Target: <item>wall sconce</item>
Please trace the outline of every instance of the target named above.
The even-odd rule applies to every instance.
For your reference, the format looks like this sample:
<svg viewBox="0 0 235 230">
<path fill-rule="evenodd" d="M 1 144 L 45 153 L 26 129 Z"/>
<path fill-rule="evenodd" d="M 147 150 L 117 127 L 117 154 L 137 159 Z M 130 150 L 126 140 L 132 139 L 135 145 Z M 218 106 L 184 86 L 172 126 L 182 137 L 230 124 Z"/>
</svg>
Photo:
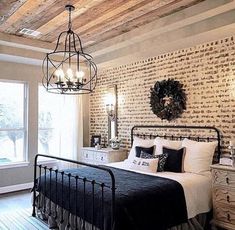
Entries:
<svg viewBox="0 0 235 230">
<path fill-rule="evenodd" d="M 111 86 L 107 89 L 105 97 L 105 106 L 106 112 L 108 116 L 108 140 L 117 136 L 117 87 L 118 86 L 114 85 L 112 86 Z"/>
<path fill-rule="evenodd" d="M 111 120 L 114 120 L 116 116 L 115 105 L 116 107 L 116 100 L 114 95 L 113 94 L 109 92 L 106 96 L 105 101 L 106 111 L 108 115 Z"/>
</svg>

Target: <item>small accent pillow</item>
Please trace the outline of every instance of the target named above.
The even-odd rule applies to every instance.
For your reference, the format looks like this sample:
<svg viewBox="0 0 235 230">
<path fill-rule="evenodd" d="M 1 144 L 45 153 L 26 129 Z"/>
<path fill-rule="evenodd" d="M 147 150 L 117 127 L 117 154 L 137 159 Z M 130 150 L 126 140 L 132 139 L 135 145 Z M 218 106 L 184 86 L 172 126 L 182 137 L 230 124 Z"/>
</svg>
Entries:
<svg viewBox="0 0 235 230">
<path fill-rule="evenodd" d="M 167 154 L 167 156 L 168 156 L 164 167 L 164 171 L 176 172 L 177 173 L 183 172 L 182 168 L 183 164 L 184 155 L 185 151 L 185 148 L 182 148 L 177 150 L 164 147 L 163 148 L 163 154 Z"/>
<path fill-rule="evenodd" d="M 202 173 L 210 170 L 210 166 L 212 163 L 213 157 L 215 150 L 215 149 L 218 144 L 217 142 L 201 142 L 190 140 L 186 138 L 185 138 L 182 143 L 182 147 L 186 147 L 186 152 L 184 162 L 184 168 L 185 172 L 198 173 Z"/>
<path fill-rule="evenodd" d="M 139 146 L 137 146 L 135 147 L 136 153 L 136 157 L 140 157 L 142 151 L 143 152 L 144 152 L 150 155 L 153 155 L 154 151 L 154 146 L 148 148 Z"/>
<path fill-rule="evenodd" d="M 154 140 L 156 139 L 143 139 L 135 136 L 133 142 L 133 144 L 128 157 L 128 161 L 131 162 L 133 162 L 131 161 L 135 158 L 136 154 L 135 147 L 137 146 L 141 146 L 147 148 L 152 147 L 154 144 Z"/>
<path fill-rule="evenodd" d="M 136 157 L 135 157 L 132 162 L 130 166 L 130 170 L 131 169 L 137 170 L 145 172 L 156 173 L 158 165 L 158 158 L 154 159 L 144 159 Z"/>
<path fill-rule="evenodd" d="M 165 139 L 158 137 L 154 139 L 154 145 L 156 145 L 155 152 L 156 155 L 159 155 L 163 153 L 163 147 L 166 147 L 172 149 L 180 149 L 182 146 L 182 141 L 171 140 Z"/>
<path fill-rule="evenodd" d="M 161 172 L 164 171 L 164 168 L 167 158 L 168 155 L 167 154 L 155 155 L 151 155 L 142 151 L 140 157 L 141 158 L 148 159 L 159 158 L 157 172 Z"/>
</svg>

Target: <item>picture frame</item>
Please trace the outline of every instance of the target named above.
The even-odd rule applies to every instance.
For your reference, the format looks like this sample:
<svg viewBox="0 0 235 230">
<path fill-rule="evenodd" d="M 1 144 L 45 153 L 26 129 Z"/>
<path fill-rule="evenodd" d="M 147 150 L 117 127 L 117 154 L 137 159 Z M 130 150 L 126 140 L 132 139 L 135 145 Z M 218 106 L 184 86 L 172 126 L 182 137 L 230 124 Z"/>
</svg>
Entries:
<svg viewBox="0 0 235 230">
<path fill-rule="evenodd" d="M 89 146 L 94 147 L 98 144 L 101 145 L 101 135 L 92 135 L 91 138 L 91 145 Z"/>
</svg>

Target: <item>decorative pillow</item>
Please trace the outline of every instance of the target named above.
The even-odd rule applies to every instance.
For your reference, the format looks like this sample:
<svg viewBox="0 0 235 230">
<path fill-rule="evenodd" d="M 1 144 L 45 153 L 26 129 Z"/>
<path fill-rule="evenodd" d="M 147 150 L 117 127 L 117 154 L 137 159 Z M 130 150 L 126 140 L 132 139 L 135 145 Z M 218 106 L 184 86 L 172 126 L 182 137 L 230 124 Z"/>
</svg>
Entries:
<svg viewBox="0 0 235 230">
<path fill-rule="evenodd" d="M 182 143 L 182 147 L 186 147 L 186 152 L 184 162 L 184 168 L 185 172 L 200 173 L 211 170 L 210 169 L 210 165 L 212 164 L 213 157 L 215 150 L 216 147 L 218 143 L 216 142 L 199 142 L 191 140 L 185 138 Z"/>
<path fill-rule="evenodd" d="M 165 139 L 158 137 L 154 139 L 154 145 L 156 145 L 155 152 L 156 155 L 159 155 L 163 153 L 163 146 L 168 148 L 175 149 L 180 149 L 182 146 L 182 141 L 177 141 Z"/>
<path fill-rule="evenodd" d="M 144 159 L 136 157 L 135 157 L 132 162 L 130 166 L 130 170 L 131 169 L 137 170 L 145 172 L 156 173 L 158 165 L 158 158 L 154 159 Z"/>
<path fill-rule="evenodd" d="M 154 144 L 154 139 L 143 139 L 138 137 L 134 137 L 133 144 L 128 157 L 128 161 L 132 162 L 132 161 L 135 157 L 136 156 L 135 147 L 138 146 L 144 147 L 147 148 L 152 147 Z"/>
<path fill-rule="evenodd" d="M 163 148 L 163 154 L 167 154 L 167 156 L 168 156 L 164 167 L 164 171 L 177 172 L 183 172 L 182 168 L 184 156 L 185 150 L 185 148 L 182 148 L 177 150 L 164 147 Z"/>
<path fill-rule="evenodd" d="M 164 168 L 167 158 L 168 155 L 167 154 L 155 155 L 151 155 L 142 151 L 140 157 L 140 158 L 149 159 L 157 158 L 159 159 L 158 163 L 158 167 L 157 171 L 160 172 L 164 171 Z"/>
<path fill-rule="evenodd" d="M 137 146 L 135 147 L 136 153 L 136 157 L 140 157 L 142 151 L 143 152 L 144 152 L 150 155 L 153 155 L 154 151 L 154 146 L 148 148 L 144 147 Z"/>
</svg>

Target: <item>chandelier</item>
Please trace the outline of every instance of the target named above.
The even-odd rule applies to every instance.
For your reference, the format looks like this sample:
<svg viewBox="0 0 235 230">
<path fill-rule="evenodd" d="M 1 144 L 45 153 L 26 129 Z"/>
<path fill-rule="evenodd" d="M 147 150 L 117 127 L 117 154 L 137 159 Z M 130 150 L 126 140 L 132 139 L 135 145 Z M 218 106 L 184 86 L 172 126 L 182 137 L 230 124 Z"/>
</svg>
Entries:
<svg viewBox="0 0 235 230">
<path fill-rule="evenodd" d="M 48 92 L 60 94 L 86 94 L 91 93 L 94 89 L 96 85 L 97 77 L 97 69 L 96 65 L 93 61 L 92 56 L 84 52 L 82 46 L 81 39 L 77 34 L 72 31 L 71 12 L 75 10 L 75 7 L 71 5 L 66 5 L 65 8 L 69 13 L 68 30 L 61 32 L 57 40 L 57 43 L 54 51 L 50 53 L 47 53 L 42 66 L 43 72 L 43 76 L 42 83 Z M 62 47 L 61 44 L 65 44 Z"/>
</svg>

